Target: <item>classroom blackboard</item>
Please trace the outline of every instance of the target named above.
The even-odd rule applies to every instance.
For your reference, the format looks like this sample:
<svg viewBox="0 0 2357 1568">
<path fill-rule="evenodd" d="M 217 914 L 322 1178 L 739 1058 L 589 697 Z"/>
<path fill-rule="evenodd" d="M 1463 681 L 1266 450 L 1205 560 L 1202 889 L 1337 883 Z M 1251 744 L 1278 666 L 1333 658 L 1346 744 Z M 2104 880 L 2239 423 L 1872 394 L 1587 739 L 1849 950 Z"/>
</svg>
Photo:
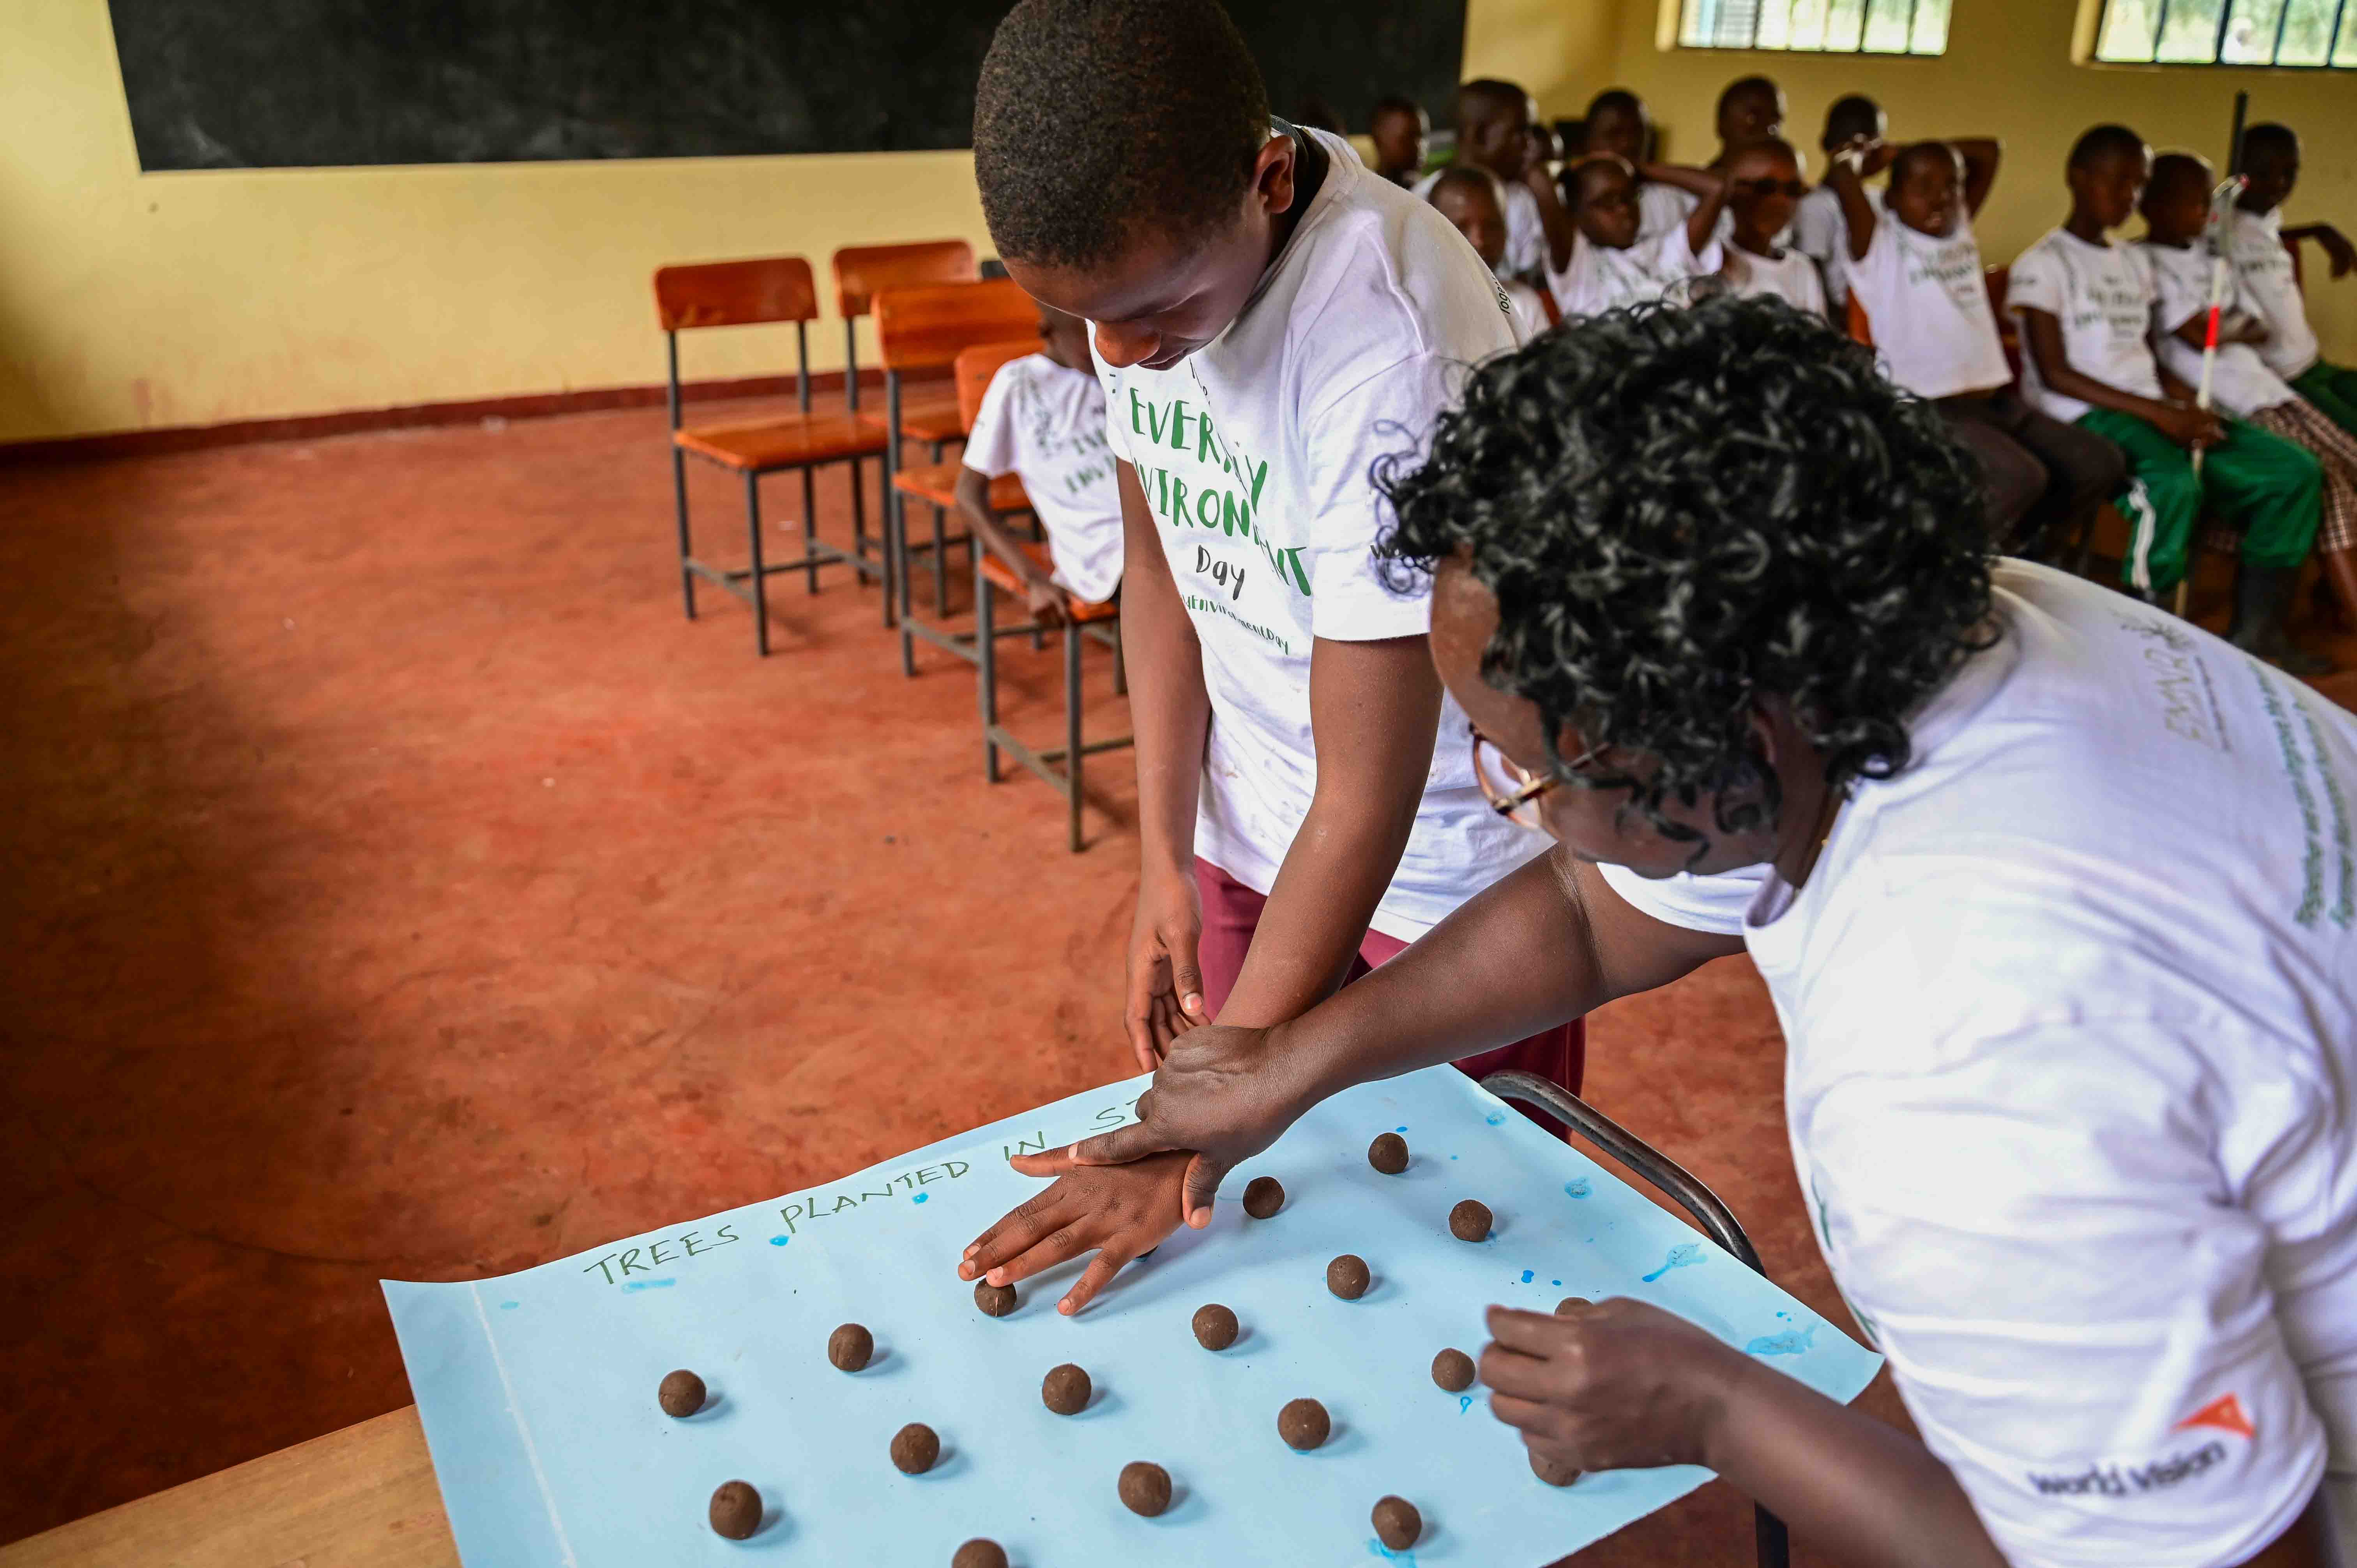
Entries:
<svg viewBox="0 0 2357 1568">
<path fill-rule="evenodd" d="M 974 82 L 1005 0 L 109 0 L 139 161 L 145 171 L 965 148 L 970 145 Z M 1462 52 L 1466 0 L 1232 0 L 1230 8 L 1262 62 L 1276 113 L 1297 114 L 1323 101 L 1360 130 L 1378 97 L 1398 92 L 1418 99 L 1445 124 Z"/>
</svg>

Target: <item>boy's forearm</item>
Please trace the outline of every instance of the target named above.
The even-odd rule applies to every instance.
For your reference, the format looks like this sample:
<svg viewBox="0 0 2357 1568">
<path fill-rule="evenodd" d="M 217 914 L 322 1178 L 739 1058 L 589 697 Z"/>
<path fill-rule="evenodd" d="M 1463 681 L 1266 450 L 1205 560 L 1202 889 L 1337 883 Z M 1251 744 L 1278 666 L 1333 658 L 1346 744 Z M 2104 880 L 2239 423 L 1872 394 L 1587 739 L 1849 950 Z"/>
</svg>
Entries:
<svg viewBox="0 0 2357 1568">
<path fill-rule="evenodd" d="M 2002 144 L 1993 136 L 1953 139 L 1950 145 L 1955 148 L 1965 164 L 1964 199 L 1968 213 L 1977 216 L 1993 187 L 2002 156 Z"/>
<path fill-rule="evenodd" d="M 1846 244 L 1851 260 L 1863 260 L 1870 247 L 1878 219 L 1862 184 L 1856 164 L 1848 157 L 1835 157 L 1828 171 L 1826 183 L 1834 189 L 1844 218 Z"/>
<path fill-rule="evenodd" d="M 1568 269 L 1576 235 L 1576 223 L 1561 199 L 1553 178 L 1547 176 L 1543 166 L 1536 166 L 1537 172 L 1525 179 L 1525 188 L 1531 190 L 1539 209 L 1549 253 L 1548 266 L 1555 272 L 1560 273 Z"/>
<path fill-rule="evenodd" d="M 1211 711 L 1199 640 L 1185 610 L 1134 469 L 1125 460 L 1116 467 L 1125 536 L 1122 626 L 1138 784 L 1142 864 L 1147 875 L 1192 875 L 1195 816 Z"/>
<path fill-rule="evenodd" d="M 1030 583 L 1040 575 L 1035 562 L 1006 531 L 988 502 L 988 479 L 974 469 L 963 469 L 954 492 L 960 514 L 985 547 L 1015 573 L 1018 581 Z"/>
</svg>

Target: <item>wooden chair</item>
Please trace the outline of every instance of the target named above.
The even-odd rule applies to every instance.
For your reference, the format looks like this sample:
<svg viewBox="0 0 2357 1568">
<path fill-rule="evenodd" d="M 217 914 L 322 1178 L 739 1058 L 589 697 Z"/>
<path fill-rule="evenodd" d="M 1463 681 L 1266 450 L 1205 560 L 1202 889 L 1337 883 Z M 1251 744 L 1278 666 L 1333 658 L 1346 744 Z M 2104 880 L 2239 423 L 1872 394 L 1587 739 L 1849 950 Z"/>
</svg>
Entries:
<svg viewBox="0 0 2357 1568">
<path fill-rule="evenodd" d="M 858 575 L 881 575 L 886 566 L 816 541 L 814 471 L 837 461 L 849 464 L 856 532 L 864 535 L 864 499 L 858 463 L 887 449 L 884 435 L 850 414 L 813 413 L 806 326 L 818 313 L 810 264 L 797 256 L 665 266 L 652 275 L 659 319 L 666 338 L 668 413 L 671 430 L 678 548 L 686 615 L 696 618 L 695 580 L 700 577 L 744 599 L 754 612 L 757 650 L 764 657 L 770 650 L 765 583 L 770 575 L 806 571 L 809 593 L 817 593 L 822 565 L 849 564 Z M 798 413 L 747 422 L 683 427 L 678 338 L 685 330 L 791 321 L 796 328 Z M 743 477 L 751 564 L 741 571 L 718 569 L 695 558 L 691 541 L 685 462 L 690 454 Z M 804 554 L 791 563 L 765 562 L 759 489 L 761 476 L 789 469 L 802 474 Z"/>
<path fill-rule="evenodd" d="M 969 347 L 1037 337 L 1038 306 L 1010 280 L 1001 279 L 883 291 L 872 302 L 886 378 L 887 472 L 896 478 L 903 469 L 904 379 L 908 374 L 952 371 L 957 355 Z M 886 515 L 888 576 L 898 588 L 896 607 L 905 674 L 914 675 L 913 640 L 919 637 L 972 661 L 972 639 L 912 618 L 908 575 L 910 553 L 907 524 L 907 493 L 896 484 L 889 493 Z M 947 609 L 946 549 L 952 541 L 944 534 L 945 508 L 936 507 L 931 549 L 937 612 Z"/>
<path fill-rule="evenodd" d="M 1854 340 L 1869 348 L 1874 344 L 1870 323 L 1866 311 L 1854 292 L 1846 295 L 1846 334 Z"/>
<path fill-rule="evenodd" d="M 1002 778 L 999 753 L 1003 750 L 1060 792 L 1068 803 L 1069 849 L 1077 854 L 1085 846 L 1082 831 L 1082 767 L 1086 756 L 1132 746 L 1131 736 L 1084 743 L 1082 739 L 1082 651 L 1084 638 L 1103 641 L 1114 650 L 1115 692 L 1125 691 L 1121 658 L 1117 600 L 1092 603 L 1064 594 L 1063 659 L 1064 745 L 1051 749 L 1036 751 L 999 724 L 996 679 L 996 641 L 1007 634 L 1037 631 L 1029 623 L 1003 630 L 995 625 L 995 594 L 1002 591 L 1021 601 L 1024 588 L 1013 570 L 986 550 L 977 555 L 975 591 L 978 685 L 987 779 L 996 784 Z M 1051 564 L 1044 549 L 1026 545 L 1027 552 L 1043 571 Z"/>
<path fill-rule="evenodd" d="M 978 281 L 980 276 L 972 245 L 962 240 L 843 248 L 832 256 L 837 310 L 845 323 L 846 381 L 851 409 L 858 411 L 856 320 L 870 314 L 875 295 L 884 290 Z M 934 462 L 942 457 L 941 446 L 963 435 L 954 396 L 936 392 L 908 399 L 903 411 L 903 435 L 931 444 Z M 880 424 L 881 417 L 871 412 L 866 417 Z"/>
</svg>

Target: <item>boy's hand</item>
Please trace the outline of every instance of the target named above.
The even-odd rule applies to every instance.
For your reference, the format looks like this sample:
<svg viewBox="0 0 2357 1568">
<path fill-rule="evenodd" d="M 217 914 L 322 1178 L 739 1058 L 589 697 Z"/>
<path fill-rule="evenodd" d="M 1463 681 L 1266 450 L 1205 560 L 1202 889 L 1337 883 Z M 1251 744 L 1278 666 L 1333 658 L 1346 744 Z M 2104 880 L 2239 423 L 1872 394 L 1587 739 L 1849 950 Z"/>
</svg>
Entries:
<svg viewBox="0 0 2357 1568">
<path fill-rule="evenodd" d="M 1191 874 L 1182 872 L 1147 877 L 1141 883 L 1128 955 L 1125 1025 L 1139 1069 L 1151 1072 L 1178 1036 L 1209 1021 L 1198 954 L 1201 925 L 1200 894 Z"/>
<path fill-rule="evenodd" d="M 2197 407 L 2172 404 L 2164 406 L 2165 418 L 2156 418 L 2154 422 L 2170 440 L 2190 449 L 2207 447 L 2222 442 L 2227 435 L 2223 424 L 2214 414 Z"/>
<path fill-rule="evenodd" d="M 1655 1306 L 1628 1299 L 1610 1299 L 1564 1317 L 1491 1307 L 1486 1317 L 1494 1339 L 1479 1359 L 1480 1380 L 1493 1391 L 1490 1405 L 1498 1419 L 1521 1430 L 1526 1445 L 1583 1471 L 1707 1463 L 1712 1436 L 1739 1383 L 1752 1371 L 1752 1363 L 1696 1326 Z"/>
<path fill-rule="evenodd" d="M 1008 1285 L 1094 1249 L 1099 1253 L 1058 1305 L 1060 1314 L 1078 1313 L 1128 1263 L 1157 1246 L 1178 1227 L 1178 1194 L 1190 1156 L 1183 1151 L 1158 1155 L 1128 1165 L 1093 1167 L 1072 1165 L 1068 1149 L 1046 1155 L 1019 1156 L 1011 1163 L 1025 1175 L 1058 1176 L 1049 1189 L 1028 1200 L 974 1240 L 958 1268 L 959 1278 Z"/>
<path fill-rule="evenodd" d="M 2357 247 L 2330 224 L 2314 225 L 2313 237 L 2327 253 L 2330 263 L 2330 276 L 2336 280 L 2345 277 L 2357 268 Z"/>
<path fill-rule="evenodd" d="M 1065 596 L 1063 591 L 1047 577 L 1037 577 L 1025 582 L 1024 595 L 1028 609 L 1034 622 L 1041 627 L 1053 628 L 1062 625 L 1065 619 Z"/>
</svg>

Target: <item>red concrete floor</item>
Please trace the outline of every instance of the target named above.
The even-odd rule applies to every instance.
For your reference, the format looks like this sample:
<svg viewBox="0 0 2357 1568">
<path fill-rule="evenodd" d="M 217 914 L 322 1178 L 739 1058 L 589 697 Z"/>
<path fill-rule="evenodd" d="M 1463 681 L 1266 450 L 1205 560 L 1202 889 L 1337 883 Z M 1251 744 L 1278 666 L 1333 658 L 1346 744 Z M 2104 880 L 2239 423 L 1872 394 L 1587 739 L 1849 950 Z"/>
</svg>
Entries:
<svg viewBox="0 0 2357 1568">
<path fill-rule="evenodd" d="M 695 625 L 679 614 L 660 415 L 632 413 L 0 473 L 0 1269 L 16 1281 L 0 1313 L 0 1540 L 12 1540 L 408 1402 L 376 1280 L 487 1275 L 823 1179 L 1128 1071 L 1114 1017 L 1135 861 L 1125 757 L 1102 764 L 1083 855 L 1063 852 L 1060 801 L 1036 780 L 983 781 L 971 673 L 936 652 L 905 681 L 869 590 L 777 585 L 774 657 L 753 659 L 748 613 L 718 594 Z M 1780 1117 L 1780 1039 L 1755 974 L 1733 961 L 1595 1020 L 1589 1085 L 1597 1103 L 1688 1164 L 1744 1217 L 1775 1275 L 1820 1313 L 1841 1319 L 1794 1189 Z M 1582 1556 L 1583 1564 L 1738 1564 L 1751 1560 L 1745 1505 L 1717 1484 Z M 1054 730 L 1058 658 L 1009 644 L 1009 712 L 1033 730 Z M 695 490 L 713 542 L 741 539 L 732 485 L 706 474 Z M 1092 649 L 1093 734 L 1126 725 Z M 841 478 L 826 485 L 827 532 L 845 534 Z M 1886 1384 L 1867 1405 L 1903 1421 Z"/>
</svg>

